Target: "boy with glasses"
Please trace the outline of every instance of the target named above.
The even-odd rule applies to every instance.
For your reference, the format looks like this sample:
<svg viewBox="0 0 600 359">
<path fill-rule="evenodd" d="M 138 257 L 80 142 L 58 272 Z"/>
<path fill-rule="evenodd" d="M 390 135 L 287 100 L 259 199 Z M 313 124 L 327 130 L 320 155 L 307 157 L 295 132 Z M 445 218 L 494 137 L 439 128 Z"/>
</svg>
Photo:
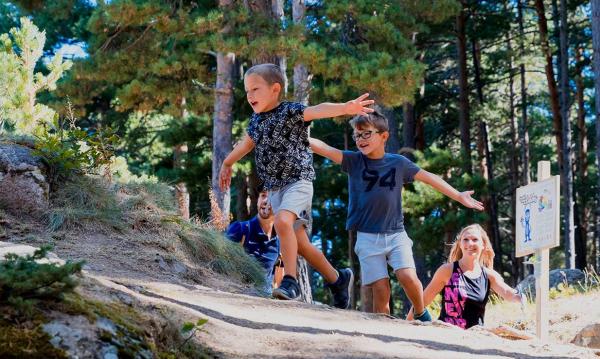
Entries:
<svg viewBox="0 0 600 359">
<path fill-rule="evenodd" d="M 354 249 L 360 261 L 362 286 L 371 286 L 373 294 L 373 310 L 378 313 L 390 314 L 389 301 L 391 292 L 387 264 L 391 266 L 398 280 L 414 308 L 414 319 L 422 321 L 431 321 L 431 317 L 423 304 L 423 287 L 417 276 L 412 251 L 412 241 L 404 231 L 401 193 L 403 184 L 418 180 L 428 184 L 440 192 L 469 208 L 483 210 L 482 203 L 472 198 L 473 191 L 459 192 L 441 178 L 420 168 L 404 156 L 385 152 L 385 144 L 389 136 L 388 119 L 376 112 L 354 117 L 350 123 L 353 128 L 353 135 L 358 151 L 342 151 L 334 148 L 317 139 L 310 138 L 311 149 L 316 153 L 342 165 L 342 170 L 348 174 L 349 188 L 349 199 L 346 229 L 357 231 L 357 241 Z"/>
</svg>

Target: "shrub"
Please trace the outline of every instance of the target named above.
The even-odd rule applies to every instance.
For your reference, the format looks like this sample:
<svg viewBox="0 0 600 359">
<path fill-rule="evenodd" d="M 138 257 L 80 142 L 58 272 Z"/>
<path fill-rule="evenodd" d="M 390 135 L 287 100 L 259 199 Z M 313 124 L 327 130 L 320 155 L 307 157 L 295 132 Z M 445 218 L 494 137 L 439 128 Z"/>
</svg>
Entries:
<svg viewBox="0 0 600 359">
<path fill-rule="evenodd" d="M 11 253 L 7 254 L 4 260 L 0 261 L 0 305 L 7 303 L 20 311 L 30 312 L 37 301 L 44 300 L 59 301 L 63 299 L 64 294 L 70 292 L 76 287 L 77 283 L 72 275 L 80 272 L 84 262 L 68 262 L 63 265 L 52 263 L 40 263 L 44 258 L 51 247 L 45 246 L 35 251 L 33 255 L 21 256 Z"/>
</svg>

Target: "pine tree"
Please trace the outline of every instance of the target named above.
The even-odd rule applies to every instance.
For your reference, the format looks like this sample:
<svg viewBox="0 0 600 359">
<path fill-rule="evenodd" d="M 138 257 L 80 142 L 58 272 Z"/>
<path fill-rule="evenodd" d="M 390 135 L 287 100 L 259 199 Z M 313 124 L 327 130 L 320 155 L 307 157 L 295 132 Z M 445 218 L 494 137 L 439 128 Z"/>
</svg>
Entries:
<svg viewBox="0 0 600 359">
<path fill-rule="evenodd" d="M 11 29 L 9 34 L 0 34 L 0 132 L 2 131 L 4 122 L 8 122 L 8 126 L 14 126 L 20 133 L 31 133 L 37 125 L 51 123 L 54 119 L 55 114 L 53 110 L 45 105 L 36 102 L 37 94 L 44 90 L 54 90 L 57 82 L 65 71 L 69 69 L 72 65 L 70 61 L 63 61 L 60 54 L 56 54 L 48 65 L 49 74 L 45 75 L 35 71 L 36 65 L 43 54 L 43 50 L 46 38 L 44 31 L 40 31 L 28 18 L 22 17 L 20 21 L 20 27 Z"/>
</svg>

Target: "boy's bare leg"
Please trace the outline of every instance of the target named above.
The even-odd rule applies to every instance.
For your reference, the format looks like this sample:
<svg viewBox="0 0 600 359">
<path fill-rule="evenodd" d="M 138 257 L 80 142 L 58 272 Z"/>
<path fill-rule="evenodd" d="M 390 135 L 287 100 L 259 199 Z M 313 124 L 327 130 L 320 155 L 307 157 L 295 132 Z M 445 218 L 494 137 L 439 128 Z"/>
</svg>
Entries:
<svg viewBox="0 0 600 359">
<path fill-rule="evenodd" d="M 373 312 L 378 313 L 390 314 L 389 304 L 391 292 L 389 278 L 382 278 L 368 285 L 372 288 L 373 304 Z"/>
<path fill-rule="evenodd" d="M 402 286 L 407 296 L 411 302 L 413 306 L 415 314 L 419 314 L 423 312 L 424 308 L 423 299 L 423 287 L 421 282 L 418 278 L 415 269 L 411 268 L 406 268 L 402 269 L 398 269 L 395 273 L 398 280 Z"/>
<path fill-rule="evenodd" d="M 280 210 L 275 216 L 274 226 L 281 245 L 282 258 L 284 265 L 286 275 L 289 275 L 295 278 L 297 277 L 297 263 L 298 243 L 294 231 L 293 226 L 296 220 L 296 214 L 286 210 Z"/>
<path fill-rule="evenodd" d="M 298 253 L 303 256 L 310 265 L 322 275 L 327 283 L 334 283 L 338 277 L 338 273 L 326 258 L 322 251 L 318 250 L 309 240 L 305 228 L 302 226 L 296 229 L 295 234 L 297 239 L 298 249 Z M 285 270 L 287 274 L 287 265 L 284 261 Z"/>
</svg>

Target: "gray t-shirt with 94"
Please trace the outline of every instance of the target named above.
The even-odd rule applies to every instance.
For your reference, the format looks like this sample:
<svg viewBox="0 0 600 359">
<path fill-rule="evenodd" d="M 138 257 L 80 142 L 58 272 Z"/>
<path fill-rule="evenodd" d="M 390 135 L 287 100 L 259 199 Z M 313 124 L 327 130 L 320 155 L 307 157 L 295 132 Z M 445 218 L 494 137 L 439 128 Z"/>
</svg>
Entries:
<svg viewBox="0 0 600 359">
<path fill-rule="evenodd" d="M 391 233 L 404 231 L 401 195 L 403 184 L 412 182 L 416 174 L 420 169 L 417 165 L 402 155 L 386 153 L 382 159 L 370 159 L 357 151 L 343 151 L 342 170 L 348 174 L 349 202 L 346 229 L 369 233 Z"/>
</svg>

